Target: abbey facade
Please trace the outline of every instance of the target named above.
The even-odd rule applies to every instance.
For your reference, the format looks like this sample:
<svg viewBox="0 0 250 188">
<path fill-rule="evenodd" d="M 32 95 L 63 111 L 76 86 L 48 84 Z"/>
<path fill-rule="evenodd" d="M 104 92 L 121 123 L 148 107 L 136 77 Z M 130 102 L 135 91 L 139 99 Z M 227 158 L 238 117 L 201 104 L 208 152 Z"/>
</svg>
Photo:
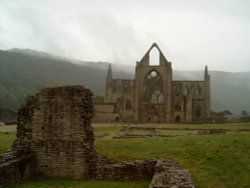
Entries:
<svg viewBox="0 0 250 188">
<path fill-rule="evenodd" d="M 172 78 L 172 68 L 171 63 L 165 57 L 156 43 L 154 43 L 139 62 L 136 63 L 135 74 L 135 80 L 112 79 L 112 73 L 111 66 L 109 66 L 107 74 L 105 100 L 105 104 L 98 104 L 95 106 L 96 110 L 96 122 L 128 121 L 139 122 L 193 122 L 200 121 L 209 117 L 210 111 L 210 77 L 208 73 L 207 67 L 205 67 L 204 80 L 194 81 L 174 81 Z M 155 48 L 159 51 L 159 65 L 150 65 L 150 51 Z"/>
</svg>

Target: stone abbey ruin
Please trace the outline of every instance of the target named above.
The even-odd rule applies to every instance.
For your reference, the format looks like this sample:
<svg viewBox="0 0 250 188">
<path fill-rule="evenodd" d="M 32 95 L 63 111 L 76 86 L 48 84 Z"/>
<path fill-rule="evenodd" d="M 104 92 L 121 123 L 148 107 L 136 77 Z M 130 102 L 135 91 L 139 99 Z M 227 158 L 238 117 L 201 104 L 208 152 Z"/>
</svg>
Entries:
<svg viewBox="0 0 250 188">
<path fill-rule="evenodd" d="M 17 137 L 10 150 L 4 154 L 0 156 L 0 187 L 3 187 L 11 183 L 25 179 L 38 176 L 49 177 L 62 177 L 80 179 L 93 179 L 126 180 L 151 179 L 149 188 L 194 188 L 191 176 L 188 170 L 182 169 L 176 164 L 167 159 L 154 159 L 127 161 L 115 161 L 107 158 L 96 153 L 94 146 L 94 135 L 91 123 L 94 113 L 92 101 L 92 92 L 82 86 L 64 86 L 66 87 L 44 88 L 34 96 L 28 98 L 25 104 L 19 110 L 18 114 L 17 133 Z"/>
<path fill-rule="evenodd" d="M 210 77 L 206 66 L 203 81 L 172 81 L 172 65 L 163 55 L 157 44 L 154 43 L 141 60 L 136 66 L 135 79 L 129 80 L 113 79 L 111 67 L 108 69 L 106 85 L 105 103 L 92 105 L 92 92 L 82 86 L 49 87 L 41 89 L 35 96 L 28 97 L 25 103 L 18 111 L 17 132 L 17 137 L 10 150 L 0 156 L 0 188 L 14 182 L 39 176 L 46 177 L 62 177 L 78 179 L 95 179 L 126 180 L 151 179 L 149 186 L 151 188 L 166 188 L 170 187 L 183 188 L 193 188 L 194 186 L 191 176 L 188 170 L 182 169 L 176 164 L 167 159 L 154 159 L 127 161 L 115 161 L 107 158 L 96 153 L 94 146 L 94 138 L 95 138 L 91 124 L 92 118 L 96 122 L 113 122 L 118 120 L 140 122 L 190 122 L 201 121 L 205 118 L 209 118 L 210 108 Z M 150 65 L 150 53 L 153 48 L 157 49 L 159 53 L 159 65 Z"/>
<path fill-rule="evenodd" d="M 199 122 L 204 121 L 209 117 L 210 111 L 210 75 L 209 77 L 207 66 L 205 67 L 204 80 L 198 81 L 175 81 L 172 77 L 172 68 L 171 63 L 165 57 L 156 43 L 154 43 L 149 49 L 140 61 L 136 63 L 135 74 L 135 80 L 112 79 L 112 73 L 111 66 L 109 66 L 107 74 L 105 100 L 104 104 L 96 104 L 95 106 L 96 116 L 94 120 L 96 122 L 113 122 L 117 120 L 137 122 Z M 155 48 L 159 51 L 159 65 L 150 65 L 150 51 Z"/>
</svg>

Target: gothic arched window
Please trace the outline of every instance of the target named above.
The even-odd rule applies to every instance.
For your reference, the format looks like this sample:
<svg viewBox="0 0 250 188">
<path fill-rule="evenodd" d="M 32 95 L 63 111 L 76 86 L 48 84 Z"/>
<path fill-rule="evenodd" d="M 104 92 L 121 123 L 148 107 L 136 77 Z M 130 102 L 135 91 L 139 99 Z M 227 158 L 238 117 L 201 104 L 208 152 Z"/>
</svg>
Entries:
<svg viewBox="0 0 250 188">
<path fill-rule="evenodd" d="M 143 96 L 144 94 L 144 101 L 147 102 L 157 104 L 162 103 L 164 102 L 163 91 L 163 82 L 161 77 L 157 71 L 155 70 L 151 70 L 146 76 L 144 82 L 144 91 Z"/>
</svg>

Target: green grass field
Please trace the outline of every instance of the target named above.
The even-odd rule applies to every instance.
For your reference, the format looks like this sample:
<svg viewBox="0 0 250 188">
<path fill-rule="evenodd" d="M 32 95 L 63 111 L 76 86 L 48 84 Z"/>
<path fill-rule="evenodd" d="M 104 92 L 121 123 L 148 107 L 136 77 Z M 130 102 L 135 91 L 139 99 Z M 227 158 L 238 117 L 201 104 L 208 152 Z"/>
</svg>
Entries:
<svg viewBox="0 0 250 188">
<path fill-rule="evenodd" d="M 8 133 L 4 132 L 0 132 L 0 154 L 5 152 L 6 150 L 10 148 L 16 137 L 16 133 L 14 132 L 9 132 L 11 133 L 7 132 Z"/>
<path fill-rule="evenodd" d="M 41 178 L 37 179 L 34 179 L 26 181 L 13 184 L 7 187 L 10 188 L 144 188 L 148 187 L 149 183 L 150 182 L 144 181 L 94 181 L 88 181 L 80 180 L 64 179 L 60 178 L 56 179 Z"/>
<path fill-rule="evenodd" d="M 196 185 L 199 188 L 250 188 L 250 132 L 231 132 L 227 134 L 213 135 L 200 135 L 164 138 L 148 138 L 126 139 L 111 139 L 121 127 L 117 125 L 94 125 L 94 130 L 96 134 L 101 134 L 106 133 L 110 135 L 95 140 L 96 149 L 98 153 L 114 159 L 142 159 L 156 157 L 167 157 L 178 163 L 182 168 L 188 168 L 191 172 Z M 15 187 L 71 187 L 137 187 L 147 187 L 149 182 L 145 181 L 139 182 L 119 182 L 89 181 L 91 182 L 82 181 L 54 179 L 43 179 L 38 181 L 31 180 L 27 182 L 19 183 L 12 186 Z M 233 124 L 209 125 L 211 124 L 201 125 L 175 124 L 162 125 L 164 124 L 152 125 L 161 127 L 196 128 L 221 128 L 234 130 L 237 129 L 250 129 L 250 123 L 235 123 Z M 2 152 L 10 146 L 15 137 L 13 133 L 9 134 L 0 133 L 0 152 Z M 142 126 L 150 127 L 151 125 L 147 124 Z"/>
</svg>

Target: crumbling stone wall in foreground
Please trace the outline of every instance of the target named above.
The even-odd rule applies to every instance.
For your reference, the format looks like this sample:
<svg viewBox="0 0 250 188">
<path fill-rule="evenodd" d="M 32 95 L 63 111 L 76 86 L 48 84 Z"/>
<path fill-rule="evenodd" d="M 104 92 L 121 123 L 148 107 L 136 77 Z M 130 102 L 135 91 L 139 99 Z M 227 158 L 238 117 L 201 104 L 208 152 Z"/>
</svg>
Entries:
<svg viewBox="0 0 250 188">
<path fill-rule="evenodd" d="M 91 121 L 94 113 L 91 99 L 92 95 L 91 91 L 81 86 L 66 86 L 68 87 L 47 88 L 43 89 L 36 95 L 27 99 L 26 103 L 19 111 L 17 130 L 17 138 L 10 151 L 0 157 L 0 187 L 10 183 L 34 176 L 61 177 L 88 179 L 149 179 L 153 178 L 150 187 L 155 188 L 176 186 L 177 187 L 194 187 L 192 181 L 191 176 L 186 170 L 185 173 L 176 165 L 166 160 L 153 159 L 149 160 L 121 161 L 113 161 L 101 156 L 97 155 L 94 148 L 94 135 L 91 125 Z"/>
<path fill-rule="evenodd" d="M 93 114 L 93 108 L 91 100 L 92 94 L 89 90 L 77 85 L 76 87 L 70 87 L 48 88 L 41 91 L 33 100 L 32 117 L 31 121 L 24 123 L 22 127 L 26 125 L 32 129 L 31 136 L 32 141 L 31 146 L 34 157 L 35 174 L 53 177 L 87 178 L 92 176 L 95 171 L 96 155 L 93 144 L 94 140 L 93 131 L 91 125 L 91 121 Z M 20 114 L 20 123 L 26 120 L 25 114 Z"/>
</svg>

